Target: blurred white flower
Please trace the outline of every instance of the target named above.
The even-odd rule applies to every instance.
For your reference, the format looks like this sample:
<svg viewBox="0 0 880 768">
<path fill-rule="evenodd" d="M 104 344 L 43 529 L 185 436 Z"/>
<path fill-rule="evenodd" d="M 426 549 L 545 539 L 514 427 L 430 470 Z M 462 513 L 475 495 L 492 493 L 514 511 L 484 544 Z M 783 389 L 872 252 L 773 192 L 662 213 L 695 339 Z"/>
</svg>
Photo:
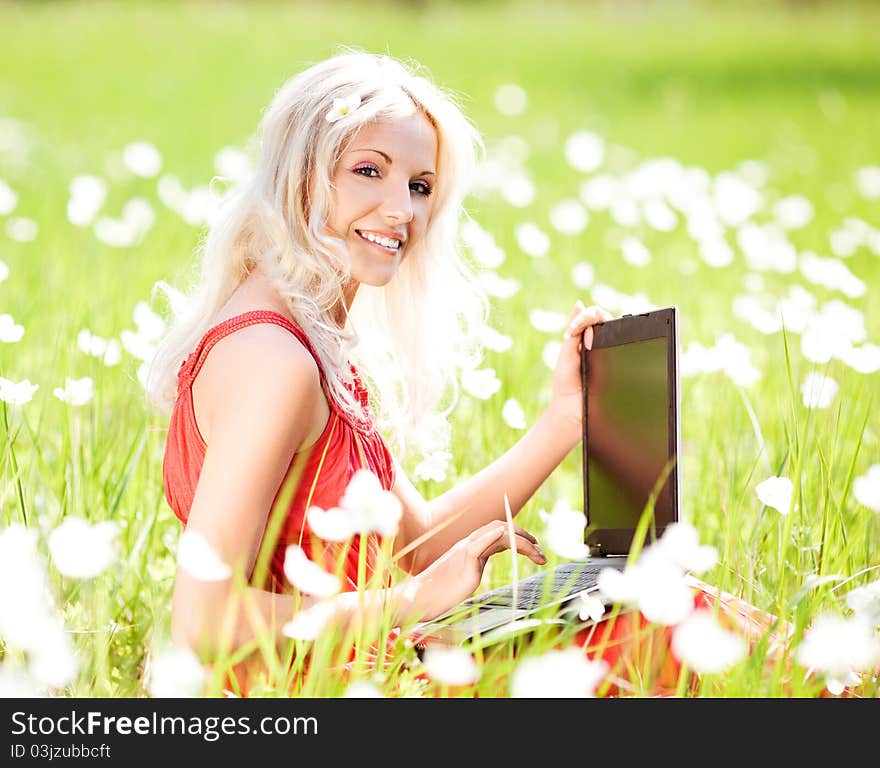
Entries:
<svg viewBox="0 0 880 768">
<path fill-rule="evenodd" d="M 296 545 L 289 545 L 286 550 L 283 568 L 286 578 L 301 592 L 319 597 L 330 597 L 338 593 L 341 589 L 341 581 L 336 575 L 326 572 L 317 564 L 308 558 L 303 549 Z"/>
<path fill-rule="evenodd" d="M 509 298 L 517 293 L 522 286 L 520 282 L 514 278 L 504 278 L 492 271 L 482 271 L 479 276 L 479 280 L 487 294 L 492 297 L 504 299 Z"/>
<path fill-rule="evenodd" d="M 572 269 L 572 280 L 576 287 L 583 290 L 587 289 L 593 284 L 595 277 L 595 269 L 592 264 L 585 262 L 577 262 Z"/>
<path fill-rule="evenodd" d="M 18 242 L 30 242 L 36 239 L 39 229 L 37 223 L 32 219 L 24 217 L 15 217 L 7 220 L 6 227 L 6 232 L 9 238 Z"/>
<path fill-rule="evenodd" d="M 0 260 L 0 283 L 6 280 L 9 274 L 9 269 L 6 263 Z"/>
<path fill-rule="evenodd" d="M 661 556 L 648 556 L 651 547 L 647 547 L 638 562 L 627 565 L 623 572 L 610 568 L 603 568 L 599 575 L 598 586 L 600 593 L 610 601 L 631 607 L 637 607 L 648 621 L 672 627 L 683 620 L 694 610 L 693 594 L 681 569 Z"/>
<path fill-rule="evenodd" d="M 456 646 L 444 646 L 430 643 L 425 650 L 423 660 L 426 671 L 431 678 L 440 684 L 453 686 L 470 685 L 474 683 L 479 679 L 480 673 L 479 667 L 471 654 L 463 648 Z"/>
<path fill-rule="evenodd" d="M 30 379 L 25 379 L 20 382 L 16 383 L 2 377 L 0 377 L 0 399 L 12 405 L 21 405 L 31 401 L 39 385 L 31 384 Z"/>
<path fill-rule="evenodd" d="M 873 373 L 880 370 L 880 346 L 871 343 L 867 343 L 859 347 L 855 347 L 850 345 L 843 349 L 836 352 L 836 356 L 843 362 L 857 372 L 865 374 Z"/>
<path fill-rule="evenodd" d="M 672 649 L 678 658 L 689 667 L 700 674 L 722 672 L 741 660 L 746 655 L 747 645 L 743 638 L 721 626 L 709 610 L 697 610 L 673 629 Z"/>
<path fill-rule="evenodd" d="M 101 359 L 104 365 L 111 366 L 118 364 L 121 359 L 121 347 L 119 342 L 115 339 L 108 340 L 91 333 L 88 329 L 82 329 L 77 336 L 77 346 L 86 354 Z"/>
<path fill-rule="evenodd" d="M 307 513 L 308 522 L 314 533 L 327 541 L 344 541 L 357 534 L 366 535 L 372 532 L 389 537 L 396 534 L 402 511 L 400 502 L 394 494 L 389 491 L 384 490 L 378 477 L 369 470 L 361 469 L 354 474 L 348 484 L 338 507 L 331 508 L 326 511 L 317 506 L 312 506 Z"/>
<path fill-rule="evenodd" d="M 608 174 L 600 174 L 583 181 L 579 188 L 579 197 L 590 209 L 600 211 L 608 209 L 619 194 L 620 183 L 618 179 Z"/>
<path fill-rule="evenodd" d="M 517 172 L 509 174 L 505 177 L 501 186 L 501 196 L 510 204 L 519 208 L 524 208 L 531 204 L 534 200 L 536 195 L 536 188 L 534 183 L 528 176 L 521 172 Z"/>
<path fill-rule="evenodd" d="M 29 668 L 32 676 L 46 686 L 52 688 L 61 688 L 73 681 L 76 676 L 78 668 L 78 662 L 72 646 L 71 640 L 62 623 L 57 617 L 53 617 L 48 624 L 43 627 L 44 635 L 38 647 L 31 650 L 29 661 Z"/>
<path fill-rule="evenodd" d="M 576 198 L 569 198 L 561 201 L 553 206 L 550 210 L 549 215 L 551 223 L 556 230 L 563 234 L 572 235 L 579 234 L 588 224 L 588 214 L 586 209 Z"/>
<path fill-rule="evenodd" d="M 626 236 L 621 244 L 621 248 L 624 261 L 631 265 L 640 267 L 648 265 L 651 261 L 651 254 L 642 242 L 636 236 Z"/>
<path fill-rule="evenodd" d="M 589 173 L 595 170 L 603 163 L 605 155 L 605 143 L 602 137 L 589 131 L 582 130 L 569 135 L 564 146 L 565 157 L 570 166 L 580 172 Z"/>
<path fill-rule="evenodd" d="M 573 560 L 588 557 L 589 550 L 584 540 L 584 535 L 586 524 L 586 515 L 581 511 L 572 509 L 565 498 L 560 497 L 555 503 L 549 515 L 545 510 L 539 510 L 539 515 L 545 524 L 544 535 L 544 540 L 547 547 L 560 557 Z"/>
<path fill-rule="evenodd" d="M 562 342 L 555 340 L 548 340 L 545 344 L 542 350 L 542 361 L 549 369 L 554 370 L 562 347 Z"/>
<path fill-rule="evenodd" d="M 583 592 L 578 595 L 577 603 L 579 619 L 582 621 L 590 620 L 594 622 L 600 621 L 604 614 L 606 609 L 604 602 L 599 598 L 587 592 Z"/>
<path fill-rule="evenodd" d="M 216 152 L 214 158 L 214 167 L 220 175 L 237 183 L 241 182 L 249 178 L 253 170 L 253 163 L 250 157 L 246 152 L 235 146 L 225 146 Z"/>
<path fill-rule="evenodd" d="M 0 699 L 27 698 L 40 697 L 44 695 L 37 684 L 26 671 L 14 667 L 10 661 L 0 662 Z"/>
<path fill-rule="evenodd" d="M 0 215 L 7 215 L 13 212 L 18 203 L 18 196 L 4 179 L 0 179 Z"/>
<path fill-rule="evenodd" d="M 152 310 L 147 302 L 138 300 L 133 311 L 133 318 L 138 330 L 139 334 L 150 341 L 154 341 L 161 337 L 165 330 L 166 326 L 165 321 L 156 313 Z"/>
<path fill-rule="evenodd" d="M 662 198 L 653 198 L 644 202 L 642 209 L 645 222 L 652 228 L 658 231 L 667 232 L 674 230 L 677 225 L 678 221 L 676 214 Z"/>
<path fill-rule="evenodd" d="M 566 315 L 559 312 L 539 309 L 535 309 L 530 311 L 529 317 L 532 327 L 539 331 L 549 333 L 556 333 L 562 330 L 566 325 L 568 319 Z"/>
<path fill-rule="evenodd" d="M 800 195 L 790 195 L 777 201 L 773 207 L 773 214 L 778 225 L 786 229 L 798 229 L 804 227 L 812 220 L 814 211 L 811 203 L 807 198 Z"/>
<path fill-rule="evenodd" d="M 874 627 L 880 626 L 880 579 L 854 589 L 846 594 L 845 601 L 848 607 L 870 625 Z"/>
<path fill-rule="evenodd" d="M 344 698 L 384 698 L 382 691 L 375 683 L 365 680 L 355 680 L 348 685 L 344 693 Z"/>
<path fill-rule="evenodd" d="M 832 378 L 817 372 L 810 372 L 806 376 L 801 387 L 802 400 L 805 407 L 810 408 L 824 408 L 828 407 L 836 395 L 839 388 L 837 382 Z"/>
<path fill-rule="evenodd" d="M 119 526 L 114 521 L 105 521 L 92 525 L 83 518 L 68 516 L 49 534 L 48 544 L 53 563 L 58 571 L 67 577 L 81 579 L 94 578 L 104 571 L 117 558 L 116 539 L 119 532 Z"/>
<path fill-rule="evenodd" d="M 722 371 L 739 386 L 748 387 L 760 378 L 760 373 L 751 362 L 749 348 L 734 338 L 732 334 L 726 333 L 720 336 L 713 347 L 706 348 L 697 342 L 691 342 L 681 356 L 680 362 L 682 374 L 687 377 L 700 372 L 709 372 Z"/>
<path fill-rule="evenodd" d="M 855 684 L 858 680 L 857 673 L 871 669 L 880 659 L 880 642 L 874 629 L 860 616 L 845 618 L 829 613 L 823 613 L 814 620 L 797 649 L 795 660 L 811 672 L 815 671 L 823 674 L 829 691 L 836 694 L 840 693 L 846 685 Z"/>
<path fill-rule="evenodd" d="M 523 113 L 528 103 L 528 98 L 524 89 L 519 85 L 515 83 L 506 83 L 498 87 L 494 94 L 494 103 L 498 111 L 507 116 L 515 116 Z"/>
<path fill-rule="evenodd" d="M 607 662 L 589 660 L 580 648 L 573 647 L 562 650 L 550 650 L 538 656 L 529 656 L 519 662 L 512 675 L 511 682 L 511 698 L 587 698 L 595 696 L 596 689 L 609 672 Z"/>
<path fill-rule="evenodd" d="M 76 226 L 84 227 L 92 224 L 98 212 L 104 204 L 107 193 L 107 183 L 100 177 L 86 174 L 77 176 L 70 182 L 69 189 L 70 197 L 67 204 L 67 216 L 69 221 Z"/>
<path fill-rule="evenodd" d="M 8 314 L 0 314 L 0 342 L 9 343 L 14 343 L 20 341 L 24 334 L 24 325 L 16 324 L 12 316 Z"/>
<path fill-rule="evenodd" d="M 330 599 L 316 603 L 309 607 L 298 610 L 291 620 L 282 627 L 282 632 L 285 636 L 298 640 L 310 641 L 317 639 L 328 625 L 335 614 L 335 605 Z"/>
<path fill-rule="evenodd" d="M 793 491 L 793 484 L 789 478 L 782 476 L 771 476 L 756 486 L 756 493 L 761 503 L 775 509 L 783 515 L 787 515 L 791 507 Z"/>
<path fill-rule="evenodd" d="M 79 379 L 66 378 L 64 388 L 56 387 L 53 391 L 53 395 L 60 400 L 74 407 L 78 407 L 87 403 L 93 399 L 95 394 L 94 390 L 93 381 L 89 376 Z"/>
<path fill-rule="evenodd" d="M 162 170 L 162 157 L 160 152 L 153 144 L 142 141 L 136 141 L 125 146 L 122 154 L 125 167 L 136 176 L 144 178 L 153 178 Z"/>
<path fill-rule="evenodd" d="M 857 501 L 861 504 L 875 512 L 880 513 L 880 464 L 873 464 L 864 475 L 858 476 L 853 482 L 853 492 Z"/>
<path fill-rule="evenodd" d="M 223 581 L 231 578 L 232 572 L 230 566 L 224 562 L 202 534 L 198 531 L 185 529 L 181 534 L 178 544 L 177 557 L 178 565 L 196 579 L 203 581 Z"/>
<path fill-rule="evenodd" d="M 514 398 L 509 398 L 504 404 L 502 408 L 502 418 L 507 425 L 512 428 L 521 430 L 526 428 L 525 414 L 519 402 Z"/>
<path fill-rule="evenodd" d="M 862 196 L 869 200 L 880 199 L 880 166 L 865 166 L 855 171 L 855 182 Z"/>
<path fill-rule="evenodd" d="M 726 267 L 732 263 L 735 255 L 733 250 L 726 240 L 719 236 L 702 240 L 699 244 L 699 253 L 702 259 L 708 266 L 716 268 Z"/>
<path fill-rule="evenodd" d="M 195 698 L 202 696 L 207 678 L 206 671 L 196 654 L 188 647 L 173 647 L 163 651 L 151 659 L 147 685 L 150 695 L 155 698 Z"/>
<path fill-rule="evenodd" d="M 659 540 L 651 545 L 652 556 L 661 555 L 683 570 L 697 574 L 701 574 L 713 567 L 718 561 L 718 552 L 714 546 L 700 544 L 697 530 L 688 522 L 678 522 L 667 526 Z"/>
<path fill-rule="evenodd" d="M 466 369 L 461 372 L 461 383 L 464 390 L 473 397 L 484 400 L 488 399 L 498 391 L 501 387 L 501 381 L 498 379 L 494 368 L 489 367 L 481 369 Z"/>
<path fill-rule="evenodd" d="M 822 258 L 811 252 L 803 252 L 800 257 L 800 270 L 804 277 L 811 282 L 822 286 L 830 290 L 839 290 L 850 298 L 857 298 L 863 296 L 867 290 L 867 286 L 862 280 L 855 276 L 843 262 L 836 258 Z"/>
<path fill-rule="evenodd" d="M 739 226 L 749 219 L 760 210 L 763 204 L 762 194 L 751 184 L 742 178 L 732 173 L 724 172 L 715 177 L 713 188 L 714 204 L 722 221 L 729 226 Z"/>
<path fill-rule="evenodd" d="M 550 237 L 545 233 L 535 224 L 531 222 L 526 222 L 517 226 L 515 233 L 518 244 L 521 250 L 533 257 L 537 258 L 546 256 L 550 247 Z"/>
<path fill-rule="evenodd" d="M 757 271 L 774 271 L 784 274 L 789 274 L 797 268 L 797 250 L 787 238 L 785 231 L 773 225 L 760 226 L 752 223 L 748 223 L 739 227 L 737 231 L 737 241 L 745 257 L 746 263 L 749 269 Z"/>
<path fill-rule="evenodd" d="M 130 247 L 139 243 L 147 231 L 152 227 L 155 220 L 152 204 L 144 198 L 137 197 L 131 199 L 124 205 L 121 218 L 102 217 L 96 221 L 93 227 L 96 236 L 104 243 L 113 247 Z"/>
<path fill-rule="evenodd" d="M 441 482 L 445 480 L 448 465 L 453 456 L 450 452 L 442 450 L 428 452 L 419 464 L 415 467 L 414 472 L 417 477 L 423 480 L 430 481 Z"/>
<path fill-rule="evenodd" d="M 512 348 L 513 340 L 511 337 L 501 333 L 485 324 L 480 331 L 481 342 L 487 349 L 497 352 L 505 352 Z"/>
</svg>

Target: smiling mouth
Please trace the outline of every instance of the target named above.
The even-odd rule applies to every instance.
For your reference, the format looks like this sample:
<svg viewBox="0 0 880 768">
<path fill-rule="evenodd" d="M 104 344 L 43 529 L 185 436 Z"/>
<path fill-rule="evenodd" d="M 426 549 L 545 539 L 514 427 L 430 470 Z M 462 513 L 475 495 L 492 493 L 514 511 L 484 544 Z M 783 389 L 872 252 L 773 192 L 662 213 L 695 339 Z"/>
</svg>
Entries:
<svg viewBox="0 0 880 768">
<path fill-rule="evenodd" d="M 374 234 L 373 232 L 366 232 L 356 229 L 355 231 L 361 239 L 366 241 L 388 253 L 397 253 L 403 243 L 399 240 L 392 237 L 385 237 L 381 235 Z"/>
</svg>

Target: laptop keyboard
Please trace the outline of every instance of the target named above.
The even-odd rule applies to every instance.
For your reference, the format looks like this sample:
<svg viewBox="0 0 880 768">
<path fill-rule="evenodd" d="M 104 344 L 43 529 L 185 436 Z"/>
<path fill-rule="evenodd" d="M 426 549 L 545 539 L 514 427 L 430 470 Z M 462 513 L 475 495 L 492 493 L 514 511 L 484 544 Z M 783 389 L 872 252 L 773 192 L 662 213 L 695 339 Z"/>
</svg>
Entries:
<svg viewBox="0 0 880 768">
<path fill-rule="evenodd" d="M 571 562 L 558 566 L 549 575 L 545 570 L 517 582 L 516 587 L 516 601 L 514 605 L 514 588 L 512 584 L 485 592 L 464 601 L 465 606 L 511 607 L 521 610 L 530 610 L 546 604 L 564 599 L 577 593 L 595 587 L 601 570 L 608 567 L 623 568 L 623 562 L 618 563 L 613 560 L 609 562 Z"/>
</svg>

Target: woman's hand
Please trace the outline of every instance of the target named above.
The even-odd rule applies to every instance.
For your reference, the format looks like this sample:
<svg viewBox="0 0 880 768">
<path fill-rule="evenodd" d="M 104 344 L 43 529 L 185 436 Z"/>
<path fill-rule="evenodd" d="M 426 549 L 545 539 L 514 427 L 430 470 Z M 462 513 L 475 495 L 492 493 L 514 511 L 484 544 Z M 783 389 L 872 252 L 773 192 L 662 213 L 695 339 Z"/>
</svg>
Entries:
<svg viewBox="0 0 880 768">
<path fill-rule="evenodd" d="M 472 595 L 481 582 L 484 568 L 489 557 L 510 548 L 511 540 L 508 524 L 495 520 L 480 527 L 454 545 L 423 572 L 412 578 L 407 586 L 411 588 L 410 597 L 414 611 L 421 620 L 429 620 L 437 617 Z M 518 553 L 528 556 L 535 564 L 544 565 L 546 559 L 534 536 L 518 526 L 513 525 L 513 543 Z"/>
<path fill-rule="evenodd" d="M 551 403 L 549 407 L 562 416 L 564 423 L 571 425 L 575 439 L 579 440 L 582 433 L 581 343 L 588 349 L 592 347 L 593 333 L 592 326 L 612 319 L 612 315 L 600 307 L 596 306 L 585 307 L 578 299 L 572 314 L 553 374 Z"/>
</svg>

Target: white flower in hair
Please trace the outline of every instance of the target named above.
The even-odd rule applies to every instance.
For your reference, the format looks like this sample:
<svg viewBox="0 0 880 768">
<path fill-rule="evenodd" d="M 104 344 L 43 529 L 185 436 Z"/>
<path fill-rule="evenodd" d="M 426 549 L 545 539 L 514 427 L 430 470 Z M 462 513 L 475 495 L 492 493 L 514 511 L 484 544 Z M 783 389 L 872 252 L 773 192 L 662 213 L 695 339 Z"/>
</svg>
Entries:
<svg viewBox="0 0 880 768">
<path fill-rule="evenodd" d="M 324 118 L 329 122 L 334 122 L 346 116 L 359 107 L 361 103 L 361 99 L 358 94 L 354 94 L 346 98 L 336 98 L 333 102 L 333 107 Z"/>
</svg>

